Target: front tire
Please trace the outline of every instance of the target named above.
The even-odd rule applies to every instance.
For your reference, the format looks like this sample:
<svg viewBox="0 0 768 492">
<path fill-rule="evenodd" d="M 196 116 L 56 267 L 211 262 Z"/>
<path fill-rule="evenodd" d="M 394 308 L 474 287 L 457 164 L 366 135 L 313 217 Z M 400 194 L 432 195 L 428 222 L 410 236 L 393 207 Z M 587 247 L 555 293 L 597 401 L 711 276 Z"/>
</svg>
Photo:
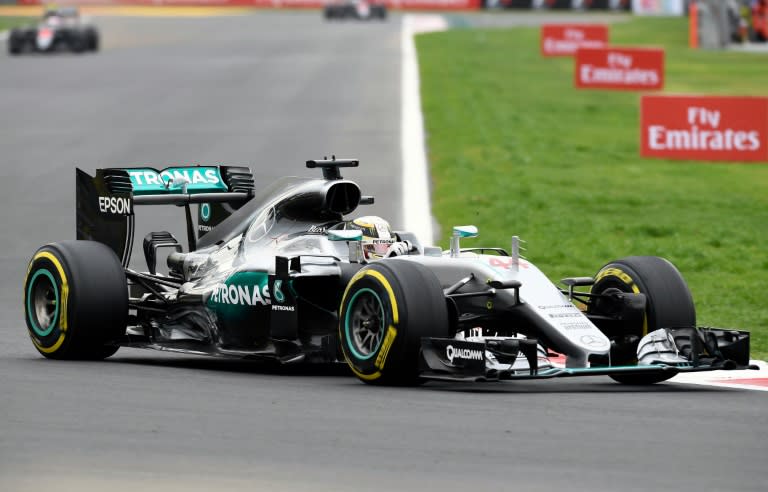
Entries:
<svg viewBox="0 0 768 492">
<path fill-rule="evenodd" d="M 125 333 L 128 315 L 128 298 L 127 283 L 122 265 L 112 250 L 100 243 L 91 241 L 64 241 L 44 246 L 37 251 L 30 262 L 24 286 L 24 298 L 25 318 L 29 334 L 36 349 L 45 357 L 55 359 L 79 359 L 98 360 L 111 356 L 118 350 L 117 346 L 108 344 Z"/>
<path fill-rule="evenodd" d="M 689 289 L 681 274 L 674 265 L 665 259 L 653 256 L 631 256 L 609 263 L 600 269 L 595 277 L 596 281 L 591 290 L 592 294 L 601 294 L 619 291 L 629 293 L 643 293 L 646 297 L 646 308 L 643 319 L 642 331 L 635 334 L 629 327 L 611 339 L 618 344 L 620 349 L 612 353 L 612 365 L 637 365 L 636 350 L 641 337 L 660 328 L 696 327 L 696 317 L 694 303 Z M 612 379 L 625 384 L 645 385 L 663 381 L 673 377 L 675 372 L 660 374 L 634 374 L 612 375 Z M 631 345 L 621 347 L 622 343 Z"/>
<path fill-rule="evenodd" d="M 419 362 L 422 337 L 449 337 L 448 311 L 442 288 L 434 274 L 422 264 L 402 259 L 383 260 L 365 267 L 355 274 L 349 283 L 343 296 L 339 313 L 339 328 L 341 345 L 344 356 L 353 373 L 362 381 L 369 384 L 398 385 L 413 385 L 419 383 Z"/>
<path fill-rule="evenodd" d="M 10 32 L 7 43 L 8 51 L 9 55 L 18 55 L 22 52 L 24 45 L 24 39 L 23 34 L 18 31 L 14 29 Z"/>
</svg>

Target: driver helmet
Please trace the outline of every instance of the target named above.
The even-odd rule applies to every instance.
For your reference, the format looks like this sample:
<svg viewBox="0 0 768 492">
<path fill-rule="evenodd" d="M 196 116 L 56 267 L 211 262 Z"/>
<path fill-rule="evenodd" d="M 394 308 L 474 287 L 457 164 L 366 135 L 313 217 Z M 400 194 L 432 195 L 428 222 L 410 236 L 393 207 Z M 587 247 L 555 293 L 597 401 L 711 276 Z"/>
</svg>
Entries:
<svg viewBox="0 0 768 492">
<path fill-rule="evenodd" d="M 363 235 L 362 242 L 361 242 L 364 255 L 367 260 L 374 260 L 383 258 L 391 245 L 395 242 L 395 238 L 393 234 L 389 223 L 383 218 L 376 216 L 363 216 L 348 222 L 346 226 L 346 230 L 361 230 Z"/>
</svg>

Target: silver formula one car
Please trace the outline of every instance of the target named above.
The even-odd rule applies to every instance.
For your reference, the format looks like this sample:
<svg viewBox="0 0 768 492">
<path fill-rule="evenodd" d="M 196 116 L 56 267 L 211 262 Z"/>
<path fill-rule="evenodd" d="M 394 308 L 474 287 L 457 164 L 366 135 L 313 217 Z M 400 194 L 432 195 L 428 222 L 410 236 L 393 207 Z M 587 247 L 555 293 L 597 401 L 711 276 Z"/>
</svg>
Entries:
<svg viewBox="0 0 768 492">
<path fill-rule="evenodd" d="M 345 362 L 362 382 L 380 384 L 412 384 L 431 379 L 457 381 L 490 381 L 605 374 L 622 383 L 645 384 L 663 381 L 680 372 L 743 368 L 749 365 L 749 334 L 741 330 L 697 328 L 693 301 L 682 276 L 670 262 L 657 257 L 637 256 L 609 262 L 592 277 L 565 278 L 560 289 L 532 263 L 519 255 L 517 239 L 513 238 L 511 252 L 500 248 L 462 248 L 460 240 L 477 235 L 474 226 L 454 227 L 449 251 L 421 245 L 415 233 L 390 231 L 383 221 L 350 221 L 345 218 L 360 206 L 374 202 L 352 181 L 342 178 L 340 168 L 358 166 L 357 160 L 309 160 L 306 166 L 323 170 L 323 178 L 285 178 L 257 191 L 248 167 L 115 168 L 98 170 L 95 177 L 77 169 L 77 240 L 44 245 L 32 256 L 24 285 L 24 305 L 29 336 L 37 350 L 47 358 L 106 358 L 122 347 L 137 347 L 196 354 L 274 361 L 285 364 L 303 362 Z M 134 206 L 178 205 L 186 212 L 187 250 L 168 232 L 151 232 L 143 240 L 146 271 L 129 269 L 134 232 Z M 565 365 L 552 364 L 551 353 L 565 354 Z M 158 258 L 166 256 L 168 273 L 158 273 Z M 197 221 L 190 207 L 197 205 Z"/>
</svg>

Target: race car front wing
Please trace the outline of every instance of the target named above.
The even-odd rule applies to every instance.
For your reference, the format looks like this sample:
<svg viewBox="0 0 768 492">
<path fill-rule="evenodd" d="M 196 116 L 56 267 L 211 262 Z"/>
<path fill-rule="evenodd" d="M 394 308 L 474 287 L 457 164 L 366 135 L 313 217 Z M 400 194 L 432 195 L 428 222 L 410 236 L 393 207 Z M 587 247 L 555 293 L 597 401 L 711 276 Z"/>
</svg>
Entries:
<svg viewBox="0 0 768 492">
<path fill-rule="evenodd" d="M 598 360 L 587 367 L 563 367 L 557 367 L 551 362 L 545 349 L 533 339 L 501 338 L 496 337 L 465 340 L 442 338 L 422 338 L 421 378 L 433 380 L 479 382 L 510 380 L 541 379 L 564 377 L 630 374 L 667 374 L 672 376 L 678 373 L 720 370 L 753 369 L 759 368 L 749 364 L 749 333 L 745 331 L 688 327 L 661 329 L 647 335 L 638 343 L 638 363 L 634 365 L 613 365 Z"/>
</svg>

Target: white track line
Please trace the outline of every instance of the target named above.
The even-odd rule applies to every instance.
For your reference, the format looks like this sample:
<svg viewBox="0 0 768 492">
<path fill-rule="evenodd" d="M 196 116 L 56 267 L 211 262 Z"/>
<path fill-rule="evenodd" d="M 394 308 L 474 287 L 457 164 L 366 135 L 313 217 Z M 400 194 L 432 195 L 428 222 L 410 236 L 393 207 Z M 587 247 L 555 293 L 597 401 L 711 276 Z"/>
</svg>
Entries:
<svg viewBox="0 0 768 492">
<path fill-rule="evenodd" d="M 443 17 L 438 15 L 420 15 L 408 14 L 403 17 L 401 29 L 401 51 L 402 57 L 401 80 L 401 131 L 403 206 L 403 229 L 415 232 L 422 242 L 426 245 L 434 244 L 435 238 L 433 228 L 430 199 L 429 171 L 425 149 L 423 115 L 421 109 L 419 70 L 413 34 L 421 32 L 444 30 L 448 27 Z"/>
<path fill-rule="evenodd" d="M 765 385 L 765 381 L 768 380 L 768 365 L 765 361 L 751 360 L 750 363 L 759 367 L 759 370 L 748 370 L 720 371 L 680 374 L 671 379 L 670 382 L 677 383 L 701 385 L 728 388 L 746 389 L 760 391 L 768 391 L 768 386 Z M 748 380 L 754 380 L 754 384 L 750 384 Z"/>
</svg>

